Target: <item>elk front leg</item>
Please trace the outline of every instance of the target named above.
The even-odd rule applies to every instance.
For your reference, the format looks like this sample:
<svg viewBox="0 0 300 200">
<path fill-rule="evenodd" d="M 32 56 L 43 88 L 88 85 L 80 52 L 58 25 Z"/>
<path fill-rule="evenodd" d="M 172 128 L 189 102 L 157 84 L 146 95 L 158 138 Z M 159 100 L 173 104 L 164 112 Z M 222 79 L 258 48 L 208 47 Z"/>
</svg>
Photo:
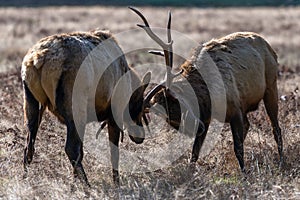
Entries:
<svg viewBox="0 0 300 200">
<path fill-rule="evenodd" d="M 247 134 L 250 127 L 250 124 L 248 119 L 247 114 L 244 114 L 243 119 L 244 127 L 243 138 L 243 142 L 246 138 Z"/>
<path fill-rule="evenodd" d="M 69 84 L 73 87 L 73 83 L 69 83 L 68 80 L 73 80 L 72 73 L 67 73 L 62 75 L 58 84 L 56 92 L 56 99 L 57 111 L 64 120 L 67 127 L 67 137 L 65 147 L 65 151 L 72 165 L 73 169 L 74 177 L 82 181 L 87 185 L 90 186 L 83 167 L 82 165 L 83 153 L 83 139 L 84 135 L 87 116 L 87 100 L 86 95 L 83 91 L 88 91 L 84 89 L 84 83 L 81 87 L 77 88 L 76 93 L 72 94 L 68 89 L 67 84 Z"/>
<path fill-rule="evenodd" d="M 198 160 L 200 151 L 206 136 L 208 129 L 209 125 L 209 121 L 208 123 L 204 123 L 205 127 L 205 129 L 203 133 L 200 136 L 196 136 L 195 140 L 194 141 L 192 152 L 192 156 L 190 162 L 192 163 L 197 161 Z"/>
<path fill-rule="evenodd" d="M 113 176 L 113 180 L 116 185 L 119 185 L 119 170 L 118 172 L 119 164 L 119 149 L 118 144 L 119 146 L 120 130 L 119 128 L 113 120 L 109 120 L 111 121 L 108 121 L 108 127 L 109 141 L 111 156 L 112 170 Z"/>
<path fill-rule="evenodd" d="M 243 146 L 244 134 L 243 119 L 241 114 L 242 113 L 238 114 L 234 117 L 231 119 L 230 124 L 233 137 L 234 147 L 234 151 L 237 159 L 239 163 L 240 168 L 242 172 L 245 172 L 244 161 L 244 150 Z"/>
<path fill-rule="evenodd" d="M 83 167 L 82 165 L 83 153 L 83 143 L 81 138 L 77 131 L 73 120 L 67 122 L 67 138 L 65 147 L 65 151 L 73 167 L 73 171 L 74 175 L 75 178 L 79 178 L 79 180 L 83 181 L 89 186 L 90 186 Z"/>
<path fill-rule="evenodd" d="M 26 125 L 27 133 L 27 139 L 26 146 L 24 150 L 24 156 L 23 160 L 25 170 L 26 169 L 26 165 L 30 164 L 32 160 L 34 153 L 34 146 L 37 133 L 41 118 L 45 108 L 43 106 L 39 109 L 39 103 L 34 97 L 25 83 L 23 83 L 24 91 L 24 120 Z"/>
</svg>

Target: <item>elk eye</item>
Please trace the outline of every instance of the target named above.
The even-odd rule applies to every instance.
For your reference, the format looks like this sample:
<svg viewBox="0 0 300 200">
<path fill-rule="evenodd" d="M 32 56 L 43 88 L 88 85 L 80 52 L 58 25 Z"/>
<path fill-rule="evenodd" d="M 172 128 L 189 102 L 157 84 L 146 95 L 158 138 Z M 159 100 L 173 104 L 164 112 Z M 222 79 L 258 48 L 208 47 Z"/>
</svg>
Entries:
<svg viewBox="0 0 300 200">
<path fill-rule="evenodd" d="M 150 103 L 151 106 L 155 104 L 155 102 L 154 98 L 152 98 L 149 103 Z"/>
</svg>

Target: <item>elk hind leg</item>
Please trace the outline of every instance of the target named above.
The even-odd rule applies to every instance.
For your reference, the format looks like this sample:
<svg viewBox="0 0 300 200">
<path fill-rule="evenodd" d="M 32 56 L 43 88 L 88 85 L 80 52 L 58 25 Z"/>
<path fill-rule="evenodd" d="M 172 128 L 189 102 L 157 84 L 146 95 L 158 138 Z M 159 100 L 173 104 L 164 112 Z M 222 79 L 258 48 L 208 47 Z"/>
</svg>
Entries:
<svg viewBox="0 0 300 200">
<path fill-rule="evenodd" d="M 243 118 L 241 112 L 240 113 L 233 117 L 230 122 L 231 129 L 233 137 L 234 145 L 234 151 L 240 167 L 242 172 L 245 172 L 244 161 L 244 149 L 243 145 L 244 135 L 244 127 Z"/>
<path fill-rule="evenodd" d="M 284 161 L 283 150 L 283 144 L 282 140 L 281 129 L 278 122 L 278 101 L 277 103 L 278 94 L 276 85 L 276 81 L 274 84 L 275 84 L 273 88 L 271 89 L 267 89 L 264 96 L 264 102 L 267 113 L 271 121 L 271 125 L 272 124 L 274 138 L 276 142 L 278 147 L 278 151 L 280 158 L 280 167 L 282 167 Z"/>
<path fill-rule="evenodd" d="M 27 137 L 26 146 L 24 150 L 24 156 L 23 160 L 24 166 L 26 169 L 26 165 L 30 164 L 33 158 L 34 152 L 34 146 L 36 138 L 39 125 L 41 121 L 42 115 L 44 111 L 45 107 L 43 106 L 40 107 L 40 103 L 36 100 L 31 92 L 27 86 L 25 82 L 23 83 L 24 91 L 24 119 L 27 131 Z"/>
</svg>

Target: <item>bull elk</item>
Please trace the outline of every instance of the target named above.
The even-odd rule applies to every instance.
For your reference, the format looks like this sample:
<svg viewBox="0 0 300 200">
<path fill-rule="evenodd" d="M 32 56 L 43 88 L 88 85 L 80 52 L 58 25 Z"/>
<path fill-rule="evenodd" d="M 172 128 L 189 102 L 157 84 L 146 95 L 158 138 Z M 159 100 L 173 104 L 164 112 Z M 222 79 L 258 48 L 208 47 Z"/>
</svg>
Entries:
<svg viewBox="0 0 300 200">
<path fill-rule="evenodd" d="M 171 36 L 171 17 L 170 12 L 167 28 L 167 43 L 160 39 L 152 30 L 143 14 L 135 8 L 128 7 L 133 11 L 142 19 L 144 25 L 138 24 L 164 51 L 150 51 L 154 54 L 164 56 L 166 64 L 166 80 L 159 84 L 149 92 L 145 98 L 144 103 L 147 113 L 150 107 L 158 114 L 164 115 L 168 123 L 176 129 L 180 128 L 181 121 L 185 119 L 182 114 L 183 110 L 186 112 L 192 112 L 194 119 L 199 121 L 192 150 L 191 162 L 197 162 L 200 150 L 207 133 L 213 114 L 213 105 L 215 109 L 215 114 L 219 112 L 218 108 L 224 107 L 218 104 L 218 100 L 212 98 L 211 92 L 216 93 L 215 98 L 218 98 L 218 93 L 223 93 L 215 86 L 216 91 L 211 91 L 208 84 L 215 82 L 222 82 L 224 85 L 218 88 L 224 88 L 225 101 L 223 103 L 225 107 L 224 118 L 218 118 L 218 113 L 214 118 L 230 124 L 234 143 L 234 151 L 240 167 L 243 172 L 245 172 L 243 143 L 245 139 L 250 125 L 247 117 L 247 113 L 256 110 L 260 101 L 263 100 L 268 115 L 272 124 L 274 137 L 277 144 L 280 158 L 280 167 L 283 163 L 283 148 L 281 132 L 278 122 L 278 95 L 276 82 L 278 63 L 276 54 L 269 44 L 258 34 L 250 32 L 237 32 L 218 39 L 214 39 L 196 48 L 194 53 L 191 59 L 184 62 L 180 67 L 181 71 L 176 74 L 172 74 L 173 53 L 172 46 L 173 42 Z M 190 94 L 185 95 L 186 89 L 179 89 L 185 85 L 186 81 L 190 84 L 196 96 L 199 111 L 198 115 L 191 109 L 191 105 L 186 97 Z M 220 77 L 213 73 L 208 73 L 209 77 L 205 77 L 206 72 L 211 70 L 215 65 Z"/>
<path fill-rule="evenodd" d="M 85 124 L 95 119 L 103 123 L 102 128 L 107 124 L 110 144 L 111 156 L 111 160 L 113 171 L 113 179 L 115 183 L 119 183 L 119 175 L 118 171 L 119 159 L 119 151 L 118 147 L 120 135 L 123 127 L 119 127 L 114 118 L 112 111 L 113 107 L 119 105 L 111 105 L 111 101 L 114 90 L 121 77 L 126 73 L 130 73 L 127 80 L 127 84 L 123 92 L 129 93 L 133 90 L 131 97 L 125 105 L 131 117 L 130 119 L 124 118 L 124 125 L 128 130 L 131 140 L 137 143 L 142 143 L 144 139 L 144 130 L 142 126 L 142 119 L 147 124 L 147 119 L 143 114 L 143 93 L 150 80 L 151 74 L 147 72 L 141 81 L 137 75 L 128 65 L 123 52 L 114 38 L 109 32 L 105 31 L 96 30 L 88 32 L 78 32 L 67 34 L 59 34 L 47 37 L 36 43 L 28 52 L 24 58 L 22 64 L 22 76 L 24 95 L 24 120 L 28 131 L 27 142 L 24 152 L 24 164 L 25 170 L 31 162 L 34 154 L 34 146 L 39 125 L 40 125 L 43 113 L 46 107 L 67 127 L 67 135 L 65 147 L 65 151 L 73 167 L 74 176 L 78 178 L 89 185 L 82 163 L 83 155 L 83 138 L 85 130 Z M 85 60 L 90 57 L 89 63 Z M 77 99 L 73 100 L 75 95 Z M 94 113 L 96 117 L 91 116 Z"/>
</svg>

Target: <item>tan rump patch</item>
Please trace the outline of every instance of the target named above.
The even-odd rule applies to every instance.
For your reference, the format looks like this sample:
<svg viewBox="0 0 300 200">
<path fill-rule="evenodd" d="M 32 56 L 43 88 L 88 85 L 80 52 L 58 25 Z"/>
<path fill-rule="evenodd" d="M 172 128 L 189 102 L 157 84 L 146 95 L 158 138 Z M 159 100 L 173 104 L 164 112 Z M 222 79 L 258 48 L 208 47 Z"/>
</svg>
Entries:
<svg viewBox="0 0 300 200">
<path fill-rule="evenodd" d="M 40 76 L 38 70 L 33 66 L 32 65 L 26 66 L 23 63 L 22 68 L 22 78 L 25 82 L 27 86 L 35 98 L 36 99 L 42 104 L 45 104 L 47 100 L 47 97 L 41 85 Z M 27 63 L 28 65 L 28 62 Z"/>
<path fill-rule="evenodd" d="M 41 80 L 42 86 L 54 109 L 56 108 L 55 100 L 56 98 L 56 91 L 57 85 L 62 73 L 62 69 L 63 70 L 61 66 L 60 60 L 52 60 L 52 62 L 46 64 L 51 65 L 51 66 L 44 65 L 42 69 L 41 76 Z"/>
</svg>

